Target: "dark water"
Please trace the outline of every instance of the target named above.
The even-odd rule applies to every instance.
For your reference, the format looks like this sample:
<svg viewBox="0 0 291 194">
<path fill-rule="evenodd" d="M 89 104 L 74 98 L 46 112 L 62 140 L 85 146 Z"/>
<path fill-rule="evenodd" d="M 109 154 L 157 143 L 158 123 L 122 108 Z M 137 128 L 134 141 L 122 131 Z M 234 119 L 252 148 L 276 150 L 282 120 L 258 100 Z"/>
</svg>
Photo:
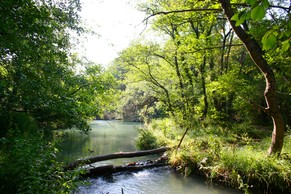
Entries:
<svg viewBox="0 0 291 194">
<path fill-rule="evenodd" d="M 196 194 L 235 194 L 242 193 L 232 189 L 214 185 L 208 185 L 205 180 L 199 177 L 185 177 L 175 172 L 167 167 L 158 167 L 160 168 L 149 169 L 138 172 L 130 173 L 117 173 L 110 176 L 89 179 L 91 185 L 84 187 L 80 187 L 78 193 L 91 194 L 121 194 L 123 189 L 123 194 Z M 93 121 L 91 124 L 92 130 L 88 136 L 77 131 L 68 131 L 68 136 L 63 145 L 62 157 L 59 159 L 70 161 L 80 158 L 90 156 L 113 153 L 121 151 L 135 151 L 136 147 L 134 146 L 138 131 L 137 129 L 142 125 L 139 123 L 117 121 Z M 111 164 L 120 165 L 128 162 L 142 160 L 150 156 L 137 158 L 113 160 L 96 163 L 96 165 Z"/>
</svg>

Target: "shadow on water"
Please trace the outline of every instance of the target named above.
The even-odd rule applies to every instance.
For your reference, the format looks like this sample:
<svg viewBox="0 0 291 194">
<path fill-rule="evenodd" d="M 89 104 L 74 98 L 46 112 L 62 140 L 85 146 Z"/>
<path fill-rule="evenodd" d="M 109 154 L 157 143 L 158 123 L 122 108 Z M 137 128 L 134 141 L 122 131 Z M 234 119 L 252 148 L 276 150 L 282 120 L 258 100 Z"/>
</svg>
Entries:
<svg viewBox="0 0 291 194">
<path fill-rule="evenodd" d="M 160 168 L 148 169 L 139 172 L 117 173 L 112 175 L 103 177 L 90 178 L 89 181 L 92 185 L 80 187 L 76 194 L 122 194 L 121 189 L 123 189 L 124 194 L 179 194 L 183 193 L 186 194 L 190 193 L 201 194 L 235 194 L 242 193 L 233 189 L 214 185 L 210 186 L 200 177 L 185 177 L 175 172 L 171 169 L 167 167 L 158 167 Z M 137 123 L 118 121 L 93 121 L 91 124 L 92 130 L 89 135 L 84 134 L 77 131 L 68 131 L 68 136 L 66 140 L 63 144 L 61 155 L 62 160 L 71 161 L 84 157 L 100 155 L 118 152 L 121 151 L 136 151 L 135 140 L 137 136 L 137 128 L 141 127 L 141 123 Z M 120 165 L 129 162 L 149 159 L 149 155 L 144 157 L 112 160 L 97 163 L 97 165 L 108 164 Z M 158 156 L 152 156 L 156 158 Z"/>
</svg>

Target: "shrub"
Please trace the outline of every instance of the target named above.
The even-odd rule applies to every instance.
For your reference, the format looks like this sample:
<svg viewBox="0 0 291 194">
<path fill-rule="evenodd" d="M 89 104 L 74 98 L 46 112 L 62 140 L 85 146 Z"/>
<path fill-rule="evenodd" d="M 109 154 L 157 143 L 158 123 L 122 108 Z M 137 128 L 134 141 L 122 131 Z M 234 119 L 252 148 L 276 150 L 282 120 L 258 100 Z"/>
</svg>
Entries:
<svg viewBox="0 0 291 194">
<path fill-rule="evenodd" d="M 159 147 L 157 140 L 157 139 L 152 132 L 152 131 L 145 129 L 140 129 L 139 131 L 139 135 L 136 140 L 136 145 L 139 149 L 143 150 L 147 150 L 152 149 Z"/>
<path fill-rule="evenodd" d="M 56 160 L 57 149 L 61 138 L 51 132 L 45 132 L 42 130 L 36 130 L 35 126 L 30 118 L 26 115 L 19 115 L 19 114 L 12 118 L 15 118 L 13 125 L 9 125 L 6 135 L 0 139 L 0 193 L 67 193 L 77 187 L 78 179 L 80 172 L 64 172 L 63 168 L 63 164 Z M 18 121 L 21 121 L 21 125 L 17 125 Z M 16 128 L 11 128 L 11 126 L 18 127 Z"/>
</svg>

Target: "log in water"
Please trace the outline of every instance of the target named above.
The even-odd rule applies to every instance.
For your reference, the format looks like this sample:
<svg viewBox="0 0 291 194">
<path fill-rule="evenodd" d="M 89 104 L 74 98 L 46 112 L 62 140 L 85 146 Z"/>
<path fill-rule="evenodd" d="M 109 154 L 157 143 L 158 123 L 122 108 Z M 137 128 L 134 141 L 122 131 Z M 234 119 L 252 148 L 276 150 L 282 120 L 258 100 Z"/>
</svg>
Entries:
<svg viewBox="0 0 291 194">
<path fill-rule="evenodd" d="M 114 173 L 125 171 L 132 172 L 134 172 L 142 170 L 151 168 L 164 166 L 168 165 L 167 162 L 168 158 L 165 155 L 153 161 L 152 160 L 148 160 L 144 162 L 131 162 L 131 163 L 119 166 L 110 165 L 106 165 L 94 167 L 91 167 L 87 169 L 85 174 L 84 175 L 85 177 L 92 176 L 97 176 L 108 175 Z"/>
<path fill-rule="evenodd" d="M 130 152 L 121 152 L 110 154 L 92 157 L 77 160 L 68 164 L 68 165 L 63 168 L 66 170 L 70 170 L 75 168 L 81 165 L 85 165 L 90 164 L 97 162 L 113 159 L 124 158 L 140 157 L 141 156 L 151 155 L 165 152 L 166 151 L 172 149 L 168 147 L 164 147 L 162 148 L 155 149 L 149 150 L 140 151 Z"/>
</svg>

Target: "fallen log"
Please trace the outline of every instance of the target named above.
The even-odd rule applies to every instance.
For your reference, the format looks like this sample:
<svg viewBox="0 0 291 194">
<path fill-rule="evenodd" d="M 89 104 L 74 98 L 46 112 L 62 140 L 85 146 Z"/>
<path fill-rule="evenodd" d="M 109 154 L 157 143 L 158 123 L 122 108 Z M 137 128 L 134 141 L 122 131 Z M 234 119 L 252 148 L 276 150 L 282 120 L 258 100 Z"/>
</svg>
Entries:
<svg viewBox="0 0 291 194">
<path fill-rule="evenodd" d="M 86 169 L 86 173 L 82 175 L 86 177 L 91 176 L 99 176 L 108 175 L 114 173 L 125 171 L 132 172 L 139 171 L 145 169 L 151 168 L 164 166 L 168 165 L 167 163 L 168 157 L 165 155 L 153 161 L 149 160 L 148 160 L 144 162 L 135 162 L 120 166 L 106 165 L 94 167 L 89 167 L 91 168 Z"/>
<path fill-rule="evenodd" d="M 70 163 L 66 166 L 63 168 L 66 170 L 70 170 L 75 168 L 81 165 L 91 164 L 97 162 L 113 159 L 124 158 L 140 157 L 141 156 L 151 155 L 165 152 L 166 151 L 172 149 L 168 147 L 164 147 L 162 148 L 155 149 L 149 150 L 140 151 L 132 152 L 120 152 L 112 154 L 98 156 L 86 158 L 84 159 L 80 159 Z"/>
</svg>

